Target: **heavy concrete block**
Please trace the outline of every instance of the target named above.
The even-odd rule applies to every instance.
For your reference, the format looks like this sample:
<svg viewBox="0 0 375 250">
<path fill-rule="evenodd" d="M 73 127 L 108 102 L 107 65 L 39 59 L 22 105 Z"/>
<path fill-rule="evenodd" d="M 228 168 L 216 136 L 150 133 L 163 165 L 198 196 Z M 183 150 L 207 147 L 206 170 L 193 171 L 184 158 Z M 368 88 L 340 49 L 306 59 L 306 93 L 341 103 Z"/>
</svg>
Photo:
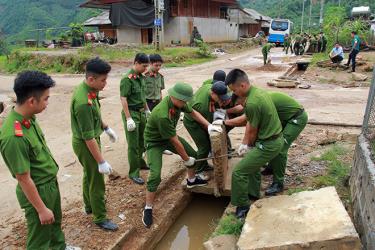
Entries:
<svg viewBox="0 0 375 250">
<path fill-rule="evenodd" d="M 227 175 L 228 171 L 228 157 L 222 157 L 218 158 L 214 158 L 212 159 L 214 167 L 214 196 L 221 196 L 225 188 L 225 179 Z M 211 143 L 211 152 L 213 157 L 221 156 L 228 153 L 227 144 L 227 136 L 224 125 L 222 127 L 222 132 L 212 132 L 209 134 Z"/>
<path fill-rule="evenodd" d="M 334 187 L 328 187 L 313 191 L 307 191 L 294 194 L 290 196 L 284 195 L 260 200 L 253 204 L 248 215 L 241 235 L 237 245 L 240 250 L 274 250 L 278 249 L 285 250 L 314 249 L 352 250 L 361 249 L 361 244 L 357 233 Z"/>
</svg>

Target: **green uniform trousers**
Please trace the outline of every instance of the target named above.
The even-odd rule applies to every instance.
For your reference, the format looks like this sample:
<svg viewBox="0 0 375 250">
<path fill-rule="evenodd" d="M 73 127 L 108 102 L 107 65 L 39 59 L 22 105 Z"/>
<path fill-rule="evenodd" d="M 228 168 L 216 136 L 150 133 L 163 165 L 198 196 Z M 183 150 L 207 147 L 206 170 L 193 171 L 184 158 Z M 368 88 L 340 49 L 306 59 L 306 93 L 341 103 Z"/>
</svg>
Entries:
<svg viewBox="0 0 375 250">
<path fill-rule="evenodd" d="M 290 45 L 291 47 L 290 43 L 286 43 L 288 42 L 284 43 L 284 50 L 286 53 L 287 55 L 288 53 Z"/>
<path fill-rule="evenodd" d="M 287 163 L 288 151 L 290 147 L 293 142 L 299 135 L 305 127 L 307 123 L 308 119 L 307 113 L 303 112 L 302 114 L 297 117 L 292 119 L 286 123 L 283 127 L 283 132 L 284 142 L 281 150 L 269 163 L 269 167 L 273 168 L 273 181 L 280 184 L 284 184 L 284 179 Z M 261 180 L 261 174 L 259 170 L 258 172 L 250 177 L 249 182 L 248 194 L 254 197 L 260 198 Z"/>
<path fill-rule="evenodd" d="M 169 142 L 164 144 L 159 145 L 147 146 L 147 159 L 149 164 L 150 170 L 147 182 L 147 190 L 150 192 L 156 192 L 157 188 L 161 181 L 161 174 L 163 150 L 169 150 L 174 153 L 177 154 L 175 147 Z M 179 141 L 183 144 L 185 150 L 188 156 L 196 158 L 197 157 L 196 152 L 182 137 L 178 137 Z M 195 169 L 195 166 L 190 167 Z"/>
<path fill-rule="evenodd" d="M 197 159 L 206 158 L 210 152 L 211 148 L 210 140 L 208 132 L 200 126 L 196 124 L 188 124 L 190 123 L 184 121 L 184 125 L 187 130 L 194 141 L 197 147 Z M 206 161 L 200 161 L 202 162 L 197 162 L 195 166 L 196 168 L 196 172 L 198 173 L 204 171 L 208 166 L 208 162 Z"/>
<path fill-rule="evenodd" d="M 142 157 L 142 155 L 145 151 L 144 140 L 144 132 L 147 120 L 146 121 L 146 116 L 144 112 L 130 110 L 130 114 L 136 125 L 136 129 L 130 133 L 127 129 L 126 117 L 122 112 L 122 119 L 124 124 L 125 132 L 128 148 L 128 153 L 129 173 L 129 177 L 139 177 L 141 167 L 146 166 L 146 163 Z"/>
<path fill-rule="evenodd" d="M 60 193 L 56 178 L 46 183 L 37 186 L 38 193 L 46 206 L 48 208 L 53 212 L 55 221 L 53 224 L 47 225 L 41 225 L 38 213 L 29 201 L 23 192 L 20 186 L 18 185 L 16 190 L 17 198 L 22 209 L 24 209 L 27 223 L 28 234 L 27 239 L 27 250 L 46 250 L 50 249 L 57 250 L 64 250 L 66 246 L 64 234 L 61 228 L 62 217 Z"/>
<path fill-rule="evenodd" d="M 105 183 L 103 174 L 99 173 L 98 168 L 98 164 L 87 147 L 84 140 L 76 139 L 73 138 L 73 148 L 74 152 L 78 158 L 80 163 L 83 168 L 83 180 L 82 184 L 83 192 L 83 198 L 86 211 L 92 211 L 93 215 L 93 222 L 98 223 L 103 222 L 106 218 L 105 195 Z M 96 139 L 100 147 L 100 138 L 96 138 Z"/>
<path fill-rule="evenodd" d="M 263 55 L 264 65 L 268 64 L 267 63 L 268 53 L 266 52 L 262 52 Z"/>
<path fill-rule="evenodd" d="M 304 112 L 297 117 L 293 118 L 287 122 L 283 129 L 284 144 L 279 154 L 273 159 L 269 162 L 269 166 L 273 169 L 273 181 L 280 184 L 284 184 L 284 177 L 287 164 L 288 155 L 288 151 L 293 142 L 295 141 L 306 125 L 308 120 L 308 116 L 306 112 Z"/>
<path fill-rule="evenodd" d="M 278 138 L 270 140 L 257 141 L 254 148 L 250 150 L 238 164 L 234 168 L 232 173 L 231 196 L 231 201 L 232 205 L 237 206 L 245 206 L 249 205 L 249 201 L 248 194 L 258 197 L 260 196 L 259 191 L 259 187 L 257 190 L 258 183 L 254 183 L 253 180 L 257 180 L 256 176 L 259 174 L 260 168 L 270 161 L 281 151 L 283 144 L 283 136 L 280 135 Z"/>
</svg>

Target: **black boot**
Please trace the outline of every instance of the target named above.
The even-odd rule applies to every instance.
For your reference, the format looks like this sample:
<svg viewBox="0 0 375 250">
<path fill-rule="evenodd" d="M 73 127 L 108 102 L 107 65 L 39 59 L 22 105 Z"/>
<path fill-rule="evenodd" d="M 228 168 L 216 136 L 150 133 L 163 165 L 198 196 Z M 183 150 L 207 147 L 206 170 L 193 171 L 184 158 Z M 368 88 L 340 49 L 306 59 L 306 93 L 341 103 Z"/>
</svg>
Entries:
<svg viewBox="0 0 375 250">
<path fill-rule="evenodd" d="M 270 166 L 266 166 L 262 172 L 261 170 L 261 174 L 264 176 L 271 175 L 273 174 L 273 170 Z"/>
<path fill-rule="evenodd" d="M 284 187 L 283 188 L 283 184 L 277 183 L 273 182 L 275 183 L 272 183 L 270 187 L 265 191 L 265 195 L 268 196 L 273 196 L 277 194 L 282 192 Z"/>
<path fill-rule="evenodd" d="M 239 219 L 244 219 L 246 216 L 250 208 L 250 206 L 238 206 L 240 207 L 236 207 L 236 209 L 235 216 Z"/>
</svg>

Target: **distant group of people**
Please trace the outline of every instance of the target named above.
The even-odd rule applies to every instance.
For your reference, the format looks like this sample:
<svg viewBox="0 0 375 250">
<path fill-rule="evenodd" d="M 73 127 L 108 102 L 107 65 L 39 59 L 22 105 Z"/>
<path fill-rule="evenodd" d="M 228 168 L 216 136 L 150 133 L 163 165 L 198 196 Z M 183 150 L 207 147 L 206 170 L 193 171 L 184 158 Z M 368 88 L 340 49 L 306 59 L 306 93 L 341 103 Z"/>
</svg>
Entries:
<svg viewBox="0 0 375 250">
<path fill-rule="evenodd" d="M 291 53 L 293 53 L 296 55 L 302 55 L 306 52 L 317 53 L 325 52 L 326 51 L 327 43 L 327 39 L 322 31 L 319 35 L 315 34 L 301 33 L 303 32 L 299 33 L 298 33 L 290 35 L 286 34 L 284 38 L 284 51 L 288 54 L 290 48 Z"/>
</svg>

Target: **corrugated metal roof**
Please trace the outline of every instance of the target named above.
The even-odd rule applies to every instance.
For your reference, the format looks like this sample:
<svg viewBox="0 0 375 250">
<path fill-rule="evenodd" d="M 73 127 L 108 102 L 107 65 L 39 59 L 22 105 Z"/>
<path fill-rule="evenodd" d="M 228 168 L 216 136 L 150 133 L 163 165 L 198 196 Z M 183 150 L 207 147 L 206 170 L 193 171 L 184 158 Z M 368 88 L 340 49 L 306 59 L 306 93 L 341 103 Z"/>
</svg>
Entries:
<svg viewBox="0 0 375 250">
<path fill-rule="evenodd" d="M 253 18 L 241 9 L 229 9 L 228 12 L 228 16 L 229 14 L 230 21 L 235 22 L 241 24 L 257 24 L 258 22 Z"/>
<path fill-rule="evenodd" d="M 101 14 L 95 17 L 93 17 L 87 20 L 83 23 L 85 27 L 86 26 L 91 26 L 106 25 L 111 24 L 111 22 L 109 18 L 109 11 L 103 11 Z"/>
<path fill-rule="evenodd" d="M 248 8 L 244 8 L 243 10 L 253 18 L 257 20 L 270 21 L 271 21 L 272 18 L 268 16 L 263 15 L 256 11 L 256 10 Z"/>
</svg>

